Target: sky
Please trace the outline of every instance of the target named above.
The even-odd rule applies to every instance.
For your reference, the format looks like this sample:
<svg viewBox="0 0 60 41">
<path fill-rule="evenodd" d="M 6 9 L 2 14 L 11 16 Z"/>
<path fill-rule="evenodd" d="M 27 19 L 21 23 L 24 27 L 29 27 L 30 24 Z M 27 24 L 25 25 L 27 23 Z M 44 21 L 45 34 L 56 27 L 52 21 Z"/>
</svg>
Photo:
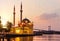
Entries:
<svg viewBox="0 0 60 41">
<path fill-rule="evenodd" d="M 48 30 L 48 26 L 52 26 L 51 27 L 52 30 L 56 30 L 60 31 L 60 0 L 4 0 L 0 0 L 0 16 L 4 19 L 9 21 L 13 23 L 13 9 L 15 4 L 15 6 L 16 12 L 15 10 L 16 14 L 16 24 L 18 24 L 18 22 L 20 19 L 19 20 L 20 13 L 20 9 L 21 1 L 22 1 L 23 9 L 23 19 L 26 18 L 27 18 L 31 21 L 33 22 L 35 30 L 36 29 L 42 29 L 40 30 L 44 29 L 42 30 Z"/>
</svg>

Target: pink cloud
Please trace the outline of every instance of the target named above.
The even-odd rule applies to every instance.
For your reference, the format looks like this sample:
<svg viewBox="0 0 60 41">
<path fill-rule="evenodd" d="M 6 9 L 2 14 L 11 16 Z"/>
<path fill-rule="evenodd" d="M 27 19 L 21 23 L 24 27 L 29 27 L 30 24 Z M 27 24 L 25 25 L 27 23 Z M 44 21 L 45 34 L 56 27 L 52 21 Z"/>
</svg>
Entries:
<svg viewBox="0 0 60 41">
<path fill-rule="evenodd" d="M 34 23 L 34 27 L 40 29 L 46 29 L 47 30 L 49 25 L 50 25 L 52 30 L 59 30 L 60 26 L 60 15 L 58 14 L 43 14 L 39 16 L 38 16 L 33 19 Z"/>
</svg>

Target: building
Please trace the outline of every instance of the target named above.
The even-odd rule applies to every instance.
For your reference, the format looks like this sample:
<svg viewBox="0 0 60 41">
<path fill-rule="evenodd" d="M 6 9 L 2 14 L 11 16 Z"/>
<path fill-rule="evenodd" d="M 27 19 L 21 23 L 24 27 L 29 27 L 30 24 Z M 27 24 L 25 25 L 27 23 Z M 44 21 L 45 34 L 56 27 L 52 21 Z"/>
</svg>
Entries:
<svg viewBox="0 0 60 41">
<path fill-rule="evenodd" d="M 22 12 L 23 12 L 22 8 L 22 4 L 21 2 L 21 6 L 20 15 L 20 23 L 18 23 L 18 26 L 14 27 L 11 28 L 10 33 L 21 34 L 33 34 L 33 24 L 30 20 L 26 18 L 22 20 Z M 13 23 L 15 26 L 15 17 L 14 19 L 15 15 L 15 6 L 14 6 L 13 19 L 14 23 Z"/>
</svg>

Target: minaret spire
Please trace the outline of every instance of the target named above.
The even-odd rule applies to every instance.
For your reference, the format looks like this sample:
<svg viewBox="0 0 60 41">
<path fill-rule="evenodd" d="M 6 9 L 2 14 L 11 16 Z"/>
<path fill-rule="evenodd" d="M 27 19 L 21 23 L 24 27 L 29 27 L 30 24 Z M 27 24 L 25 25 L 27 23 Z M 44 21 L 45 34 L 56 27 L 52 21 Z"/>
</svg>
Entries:
<svg viewBox="0 0 60 41">
<path fill-rule="evenodd" d="M 13 16 L 13 24 L 15 27 L 15 13 L 16 15 L 15 10 L 15 5 L 14 5 Z"/>
<path fill-rule="evenodd" d="M 22 11 L 23 13 L 22 7 L 22 3 L 21 1 L 21 5 L 20 14 L 21 12 L 20 16 L 20 20 L 22 23 Z"/>
</svg>

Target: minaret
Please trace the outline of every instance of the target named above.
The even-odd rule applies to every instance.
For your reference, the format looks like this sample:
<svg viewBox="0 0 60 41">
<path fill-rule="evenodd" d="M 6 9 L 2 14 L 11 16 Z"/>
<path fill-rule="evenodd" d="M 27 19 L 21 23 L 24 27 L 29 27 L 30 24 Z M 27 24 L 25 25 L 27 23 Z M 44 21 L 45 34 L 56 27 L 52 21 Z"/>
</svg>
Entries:
<svg viewBox="0 0 60 41">
<path fill-rule="evenodd" d="M 13 24 L 15 27 L 15 5 L 14 5 L 13 16 Z"/>
<path fill-rule="evenodd" d="M 21 5 L 20 16 L 20 22 L 22 22 L 22 11 L 23 13 L 22 7 L 22 3 L 21 1 Z"/>
</svg>

